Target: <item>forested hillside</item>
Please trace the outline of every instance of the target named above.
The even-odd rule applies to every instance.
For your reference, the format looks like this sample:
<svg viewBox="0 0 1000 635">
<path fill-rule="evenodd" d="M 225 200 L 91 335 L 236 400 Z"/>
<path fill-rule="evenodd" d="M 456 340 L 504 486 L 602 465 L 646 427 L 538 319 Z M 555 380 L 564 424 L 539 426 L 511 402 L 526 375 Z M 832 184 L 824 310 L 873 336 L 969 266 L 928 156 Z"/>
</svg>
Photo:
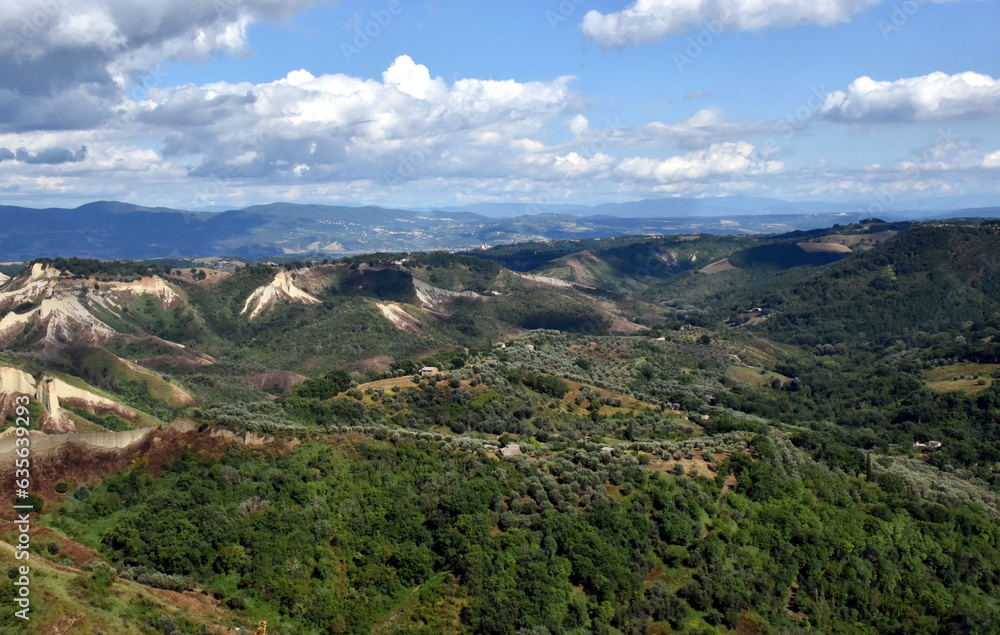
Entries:
<svg viewBox="0 0 1000 635">
<path fill-rule="evenodd" d="M 0 287 L 0 380 L 5 394 L 26 395 L 37 432 L 154 431 L 132 446 L 95 451 L 66 447 L 39 458 L 38 491 L 32 493 L 46 541 L 34 556 L 46 564 L 40 588 L 57 601 L 36 608 L 38 632 L 210 633 L 268 622 L 268 633 L 298 633 L 991 633 L 1000 625 L 1000 346 L 1000 235 L 991 224 L 890 224 L 869 218 L 860 224 L 784 235 L 648 237 L 522 244 L 458 254 L 383 254 L 322 262 L 240 263 L 226 271 L 207 262 L 36 261 Z M 0 607 L 0 629 L 20 626 L 9 603 Z M 11 399 L 0 402 L 7 428 L 16 423 Z M 8 522 L 2 540 L 16 540 Z"/>
</svg>

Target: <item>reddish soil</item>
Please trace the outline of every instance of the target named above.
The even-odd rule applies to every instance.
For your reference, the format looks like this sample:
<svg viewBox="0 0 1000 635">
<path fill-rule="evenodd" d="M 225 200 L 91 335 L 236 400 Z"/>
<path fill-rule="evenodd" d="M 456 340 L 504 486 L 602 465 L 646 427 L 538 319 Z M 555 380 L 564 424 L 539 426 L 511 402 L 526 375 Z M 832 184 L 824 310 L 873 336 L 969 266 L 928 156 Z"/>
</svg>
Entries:
<svg viewBox="0 0 1000 635">
<path fill-rule="evenodd" d="M 72 572 L 79 572 L 78 567 L 86 563 L 100 560 L 91 549 L 80 543 L 62 537 L 50 528 L 42 525 L 34 524 L 31 528 L 32 539 L 39 554 L 61 570 Z M 0 534 L 12 534 L 16 532 L 15 523 L 7 520 L 1 520 L 0 525 Z M 55 542 L 59 547 L 58 553 L 54 556 L 49 554 L 47 547 L 49 542 Z M 69 558 L 73 564 L 72 568 L 57 564 L 64 556 Z"/>
<path fill-rule="evenodd" d="M 183 431 L 168 427 L 154 431 L 142 440 L 122 449 L 101 448 L 89 445 L 69 442 L 46 454 L 34 453 L 31 458 L 31 492 L 47 501 L 59 500 L 64 495 L 56 492 L 54 487 L 61 482 L 68 483 L 70 490 L 81 485 L 88 485 L 138 464 L 145 464 L 149 472 L 156 476 L 165 464 L 180 457 L 187 449 L 196 448 L 200 454 L 221 456 L 226 446 L 237 440 L 223 436 L 212 437 L 208 431 L 201 432 L 197 430 Z M 7 463 L 0 474 L 2 489 L 0 493 L 0 517 L 12 518 L 14 465 Z"/>
<path fill-rule="evenodd" d="M 129 408 L 122 406 L 114 406 L 106 404 L 95 404 L 77 398 L 72 397 L 59 399 L 60 405 L 89 411 L 99 417 L 102 417 L 110 413 L 115 414 L 129 421 L 134 422 L 138 420 L 139 416 L 137 412 Z"/>
</svg>

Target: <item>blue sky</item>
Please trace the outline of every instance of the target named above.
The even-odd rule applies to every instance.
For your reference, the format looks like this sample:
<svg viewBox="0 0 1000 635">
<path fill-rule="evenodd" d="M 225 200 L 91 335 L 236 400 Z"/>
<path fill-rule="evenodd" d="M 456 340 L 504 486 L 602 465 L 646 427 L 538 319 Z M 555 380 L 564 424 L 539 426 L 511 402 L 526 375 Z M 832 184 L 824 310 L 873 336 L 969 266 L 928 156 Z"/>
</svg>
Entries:
<svg viewBox="0 0 1000 635">
<path fill-rule="evenodd" d="M 459 205 L 478 202 L 595 203 L 667 196 L 748 195 L 904 208 L 936 196 L 978 203 L 1000 203 L 1000 40 L 995 35 L 1000 9 L 995 1 L 770 0 L 509 1 L 457 0 L 316 3 L 309 0 L 225 0 L 199 4 L 172 0 L 138 6 L 125 0 L 17 1 L 0 9 L 0 202 L 37 206 L 70 205 L 101 198 L 193 209 L 235 207 L 276 200 L 396 206 Z"/>
</svg>

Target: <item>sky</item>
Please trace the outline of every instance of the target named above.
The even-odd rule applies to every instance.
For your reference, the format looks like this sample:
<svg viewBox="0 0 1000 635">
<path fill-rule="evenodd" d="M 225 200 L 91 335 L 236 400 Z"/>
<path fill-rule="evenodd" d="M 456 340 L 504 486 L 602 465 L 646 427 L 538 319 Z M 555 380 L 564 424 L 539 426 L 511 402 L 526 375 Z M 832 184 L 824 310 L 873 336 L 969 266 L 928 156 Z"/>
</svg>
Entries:
<svg viewBox="0 0 1000 635">
<path fill-rule="evenodd" d="M 979 204 L 1000 204 L 1000 8 L 998 0 L 491 0 L 146 0 L 6 0 L 0 6 L 0 204 L 69 207 L 100 199 L 185 209 L 225 209 L 278 201 L 397 207 L 459 206 L 485 202 L 522 203 L 530 210 L 547 203 L 593 204 L 663 197 L 756 196 L 843 203 L 845 207 L 903 209 L 943 197 Z"/>
</svg>

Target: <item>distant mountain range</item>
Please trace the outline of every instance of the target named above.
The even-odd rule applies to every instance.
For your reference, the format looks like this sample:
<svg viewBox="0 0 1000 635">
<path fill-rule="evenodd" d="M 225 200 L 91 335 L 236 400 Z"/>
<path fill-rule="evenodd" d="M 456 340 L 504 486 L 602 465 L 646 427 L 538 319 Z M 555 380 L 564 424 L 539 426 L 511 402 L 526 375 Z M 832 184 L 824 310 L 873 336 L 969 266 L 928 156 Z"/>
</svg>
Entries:
<svg viewBox="0 0 1000 635">
<path fill-rule="evenodd" d="M 818 201 L 791 202 L 782 199 L 736 195 L 723 197 L 695 198 L 682 198 L 674 197 L 592 205 L 503 203 L 481 203 L 458 207 L 439 207 L 443 211 L 468 211 L 490 217 L 510 217 L 534 214 L 568 214 L 582 216 L 605 215 L 634 218 L 685 218 L 703 216 L 747 215 L 863 213 L 870 208 L 871 202 L 837 203 Z M 918 201 L 902 202 L 887 209 L 883 215 L 911 219 L 949 215 L 955 210 L 996 206 L 999 198 L 983 195 L 969 195 L 960 197 L 929 197 Z"/>
<path fill-rule="evenodd" d="M 780 233 L 856 222 L 870 215 L 870 211 L 821 202 L 798 203 L 755 197 L 729 197 L 709 199 L 671 198 L 592 206 L 544 205 L 532 209 L 514 205 L 484 204 L 438 210 L 411 210 L 307 204 L 275 203 L 219 212 L 197 212 L 108 201 L 93 202 L 73 209 L 0 206 L 0 261 L 19 261 L 42 257 L 73 257 L 131 259 L 206 256 L 266 257 L 297 254 L 334 256 L 385 251 L 461 250 L 519 242 L 632 235 L 659 235 L 701 233 L 726 234 Z M 938 209 L 882 216 L 888 220 L 959 216 L 996 216 L 1000 207 L 964 209 Z"/>
</svg>

